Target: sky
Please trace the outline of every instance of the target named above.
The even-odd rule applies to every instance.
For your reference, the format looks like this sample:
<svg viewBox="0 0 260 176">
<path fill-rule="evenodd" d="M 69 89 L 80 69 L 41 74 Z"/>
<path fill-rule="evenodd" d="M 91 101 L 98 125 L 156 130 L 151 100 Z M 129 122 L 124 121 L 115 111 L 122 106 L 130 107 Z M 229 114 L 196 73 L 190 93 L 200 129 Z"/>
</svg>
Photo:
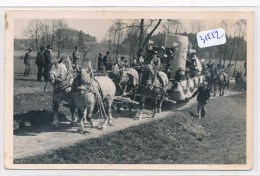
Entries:
<svg viewBox="0 0 260 176">
<path fill-rule="evenodd" d="M 67 22 L 69 27 L 73 29 L 80 30 L 81 30 L 86 33 L 96 37 L 98 41 L 103 40 L 105 37 L 107 31 L 112 24 L 112 20 L 92 19 L 91 20 L 87 19 L 66 19 L 66 23 Z M 14 34 L 15 38 L 26 38 L 24 34 L 24 31 L 27 27 L 30 21 L 31 20 L 25 19 L 18 19 L 20 20 L 15 20 Z"/>
<path fill-rule="evenodd" d="M 65 21 L 67 22 L 69 27 L 73 29 L 80 30 L 81 30 L 86 33 L 96 37 L 98 42 L 105 39 L 107 32 L 109 28 L 113 23 L 113 20 L 105 19 L 66 19 Z M 25 34 L 24 36 L 24 31 L 27 27 L 30 21 L 30 19 L 20 19 L 15 21 L 14 34 L 15 38 L 26 38 Z M 202 24 L 202 29 L 200 30 L 209 30 L 222 27 L 218 24 L 220 24 L 222 20 L 204 20 L 199 22 L 203 23 Z M 192 21 L 194 24 L 194 20 L 182 20 L 183 27 L 187 32 L 191 32 L 191 27 Z M 235 21 L 233 20 L 229 20 L 229 29 L 228 33 L 232 35 L 233 35 L 234 31 L 234 27 Z M 162 31 L 162 25 L 160 25 L 160 26 L 155 33 Z"/>
</svg>

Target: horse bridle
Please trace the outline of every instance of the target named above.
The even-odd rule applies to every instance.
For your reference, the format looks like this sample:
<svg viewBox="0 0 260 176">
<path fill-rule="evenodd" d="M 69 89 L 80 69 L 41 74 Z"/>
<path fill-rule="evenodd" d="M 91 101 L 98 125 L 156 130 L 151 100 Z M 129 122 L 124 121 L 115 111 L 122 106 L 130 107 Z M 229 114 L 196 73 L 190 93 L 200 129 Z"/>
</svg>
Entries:
<svg viewBox="0 0 260 176">
<path fill-rule="evenodd" d="M 64 75 L 64 79 L 61 79 L 61 77 L 58 77 L 56 73 L 54 71 L 50 71 L 49 74 L 49 75 L 53 75 L 54 76 L 55 82 L 52 84 L 57 88 L 62 88 L 60 89 L 64 88 L 71 87 L 71 85 L 69 85 L 69 81 L 72 77 L 73 79 L 73 75 L 71 78 L 67 79 L 68 76 L 71 71 L 71 69 L 67 69 L 69 70 L 67 71 L 65 77 Z M 60 71 L 60 76 L 61 74 L 61 69 Z M 57 83 L 56 81 L 58 81 L 58 83 Z M 56 82 L 56 85 L 55 83 Z"/>
</svg>

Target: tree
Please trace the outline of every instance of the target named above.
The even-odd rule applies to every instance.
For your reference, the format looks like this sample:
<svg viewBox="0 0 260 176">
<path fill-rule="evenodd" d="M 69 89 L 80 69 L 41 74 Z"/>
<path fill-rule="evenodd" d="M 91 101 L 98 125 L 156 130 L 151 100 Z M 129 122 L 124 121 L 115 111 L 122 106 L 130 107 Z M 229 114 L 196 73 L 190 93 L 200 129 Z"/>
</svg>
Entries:
<svg viewBox="0 0 260 176">
<path fill-rule="evenodd" d="M 39 20 L 35 20 L 37 19 L 30 21 L 28 26 L 25 32 L 27 36 L 29 39 L 33 39 L 34 43 L 34 45 L 37 51 L 39 51 L 40 40 L 41 36 L 41 32 L 42 22 Z"/>
<path fill-rule="evenodd" d="M 83 33 L 84 32 L 80 31 L 78 33 L 78 46 L 81 51 L 85 51 L 86 47 L 84 42 Z"/>
<path fill-rule="evenodd" d="M 238 20 L 240 21 L 236 22 L 236 26 L 238 31 L 238 36 L 237 45 L 236 56 L 235 61 L 234 72 L 234 74 L 236 70 L 236 66 L 238 57 L 238 53 L 240 45 L 240 41 L 243 36 L 245 35 L 245 31 L 246 25 L 246 23 L 247 25 L 246 20 Z"/>
<path fill-rule="evenodd" d="M 176 35 L 180 33 L 180 28 L 182 27 L 182 23 L 181 20 L 173 19 L 167 19 L 163 24 L 163 30 L 168 34 L 176 34 Z"/>
<path fill-rule="evenodd" d="M 221 22 L 222 27 L 223 25 L 224 27 L 225 33 L 228 34 L 229 27 L 227 22 L 224 20 Z M 225 45 L 224 43 L 224 50 L 223 63 L 225 64 L 227 49 L 227 41 Z"/>
<path fill-rule="evenodd" d="M 158 27 L 160 24 L 162 20 L 160 18 L 152 29 L 148 34 L 143 40 L 139 40 L 139 50 L 137 56 L 138 54 L 138 58 L 140 56 L 143 51 L 144 48 L 147 44 L 150 38 L 155 31 Z M 144 23 L 143 25 L 142 21 L 141 19 L 140 27 L 140 37 L 143 32 L 141 29 L 145 28 L 144 27 Z M 154 22 L 154 20 L 152 20 L 151 23 L 152 25 Z"/>
</svg>

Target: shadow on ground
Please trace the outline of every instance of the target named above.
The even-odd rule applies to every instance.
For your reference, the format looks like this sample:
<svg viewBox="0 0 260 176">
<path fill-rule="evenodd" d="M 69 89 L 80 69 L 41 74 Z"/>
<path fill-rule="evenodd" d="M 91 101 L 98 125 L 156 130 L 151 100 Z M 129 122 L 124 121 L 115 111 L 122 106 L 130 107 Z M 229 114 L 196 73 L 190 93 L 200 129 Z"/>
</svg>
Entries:
<svg viewBox="0 0 260 176">
<path fill-rule="evenodd" d="M 71 128 L 69 121 L 64 114 L 60 113 L 58 114 L 59 120 L 60 122 L 58 127 L 56 128 L 52 127 L 53 113 L 50 111 L 44 110 L 40 110 L 38 111 L 31 111 L 26 113 L 14 115 L 14 121 L 18 122 L 19 124 L 19 129 L 14 130 L 14 135 L 21 136 L 33 136 L 37 134 L 38 133 L 46 132 L 61 131 L 67 131 L 67 129 Z"/>
</svg>

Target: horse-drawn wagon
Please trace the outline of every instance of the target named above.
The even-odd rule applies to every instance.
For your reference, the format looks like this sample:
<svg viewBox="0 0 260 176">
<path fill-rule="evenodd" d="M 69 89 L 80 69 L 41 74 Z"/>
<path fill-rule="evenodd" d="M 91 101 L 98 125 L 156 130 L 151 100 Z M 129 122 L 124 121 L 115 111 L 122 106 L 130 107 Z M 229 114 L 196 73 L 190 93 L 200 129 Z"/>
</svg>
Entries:
<svg viewBox="0 0 260 176">
<path fill-rule="evenodd" d="M 170 34 L 166 36 L 165 43 L 163 49 L 156 47 L 150 49 L 150 51 L 155 50 L 159 51 L 157 57 L 161 58 L 162 64 L 160 71 L 165 73 L 168 77 L 167 90 L 166 95 L 168 100 L 176 101 L 180 101 L 185 100 L 190 97 L 195 90 L 204 80 L 204 75 L 200 73 L 202 72 L 202 67 L 200 62 L 196 56 L 194 60 L 196 66 L 195 70 L 196 74 L 191 74 L 190 70 L 187 66 L 187 62 L 189 53 L 189 42 L 187 36 L 173 35 Z M 126 71 L 130 69 L 127 69 L 123 71 L 122 75 L 125 75 L 120 79 L 125 79 L 125 77 L 136 77 L 137 76 L 130 73 L 132 72 Z M 140 82 L 138 86 L 142 86 Z M 141 76 L 139 71 L 139 78 Z M 125 91 L 124 94 L 128 94 Z M 149 52 L 147 56 L 149 57 Z M 160 75 L 157 76 L 160 78 Z M 129 74 L 128 76 L 125 74 Z M 137 94 L 139 93 L 137 90 Z M 136 78 L 132 79 L 133 80 Z M 140 79 L 141 82 L 141 77 Z"/>
</svg>

